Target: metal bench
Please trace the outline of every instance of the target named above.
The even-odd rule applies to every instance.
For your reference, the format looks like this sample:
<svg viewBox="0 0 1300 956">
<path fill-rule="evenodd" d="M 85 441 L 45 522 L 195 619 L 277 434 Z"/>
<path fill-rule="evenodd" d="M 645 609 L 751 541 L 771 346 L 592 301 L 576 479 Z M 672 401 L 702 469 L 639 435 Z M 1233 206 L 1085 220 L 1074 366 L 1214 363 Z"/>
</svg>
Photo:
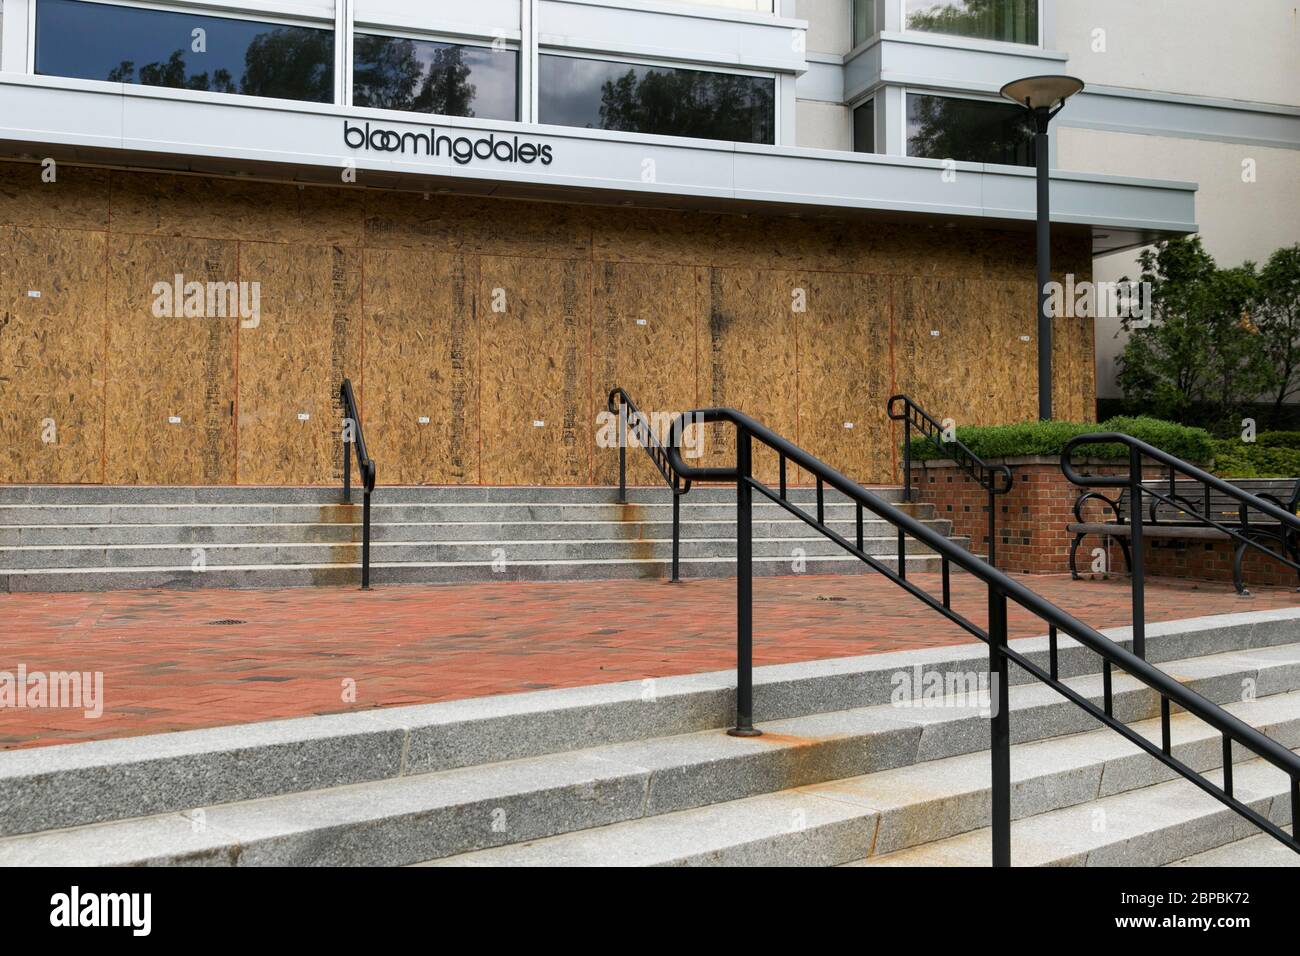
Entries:
<svg viewBox="0 0 1300 956">
<path fill-rule="evenodd" d="M 1144 480 L 1143 487 L 1154 493 L 1144 514 L 1141 531 L 1144 538 L 1173 539 L 1193 541 L 1238 541 L 1233 564 L 1234 584 L 1239 594 L 1248 594 L 1242 579 L 1242 562 L 1251 542 L 1275 544 L 1293 562 L 1300 563 L 1300 535 L 1278 522 L 1261 516 L 1243 502 L 1198 480 Z M 1072 577 L 1079 578 L 1076 560 L 1079 546 L 1089 534 L 1115 539 L 1121 548 L 1127 568 L 1132 571 L 1132 556 L 1128 543 L 1133 531 L 1129 515 L 1131 491 L 1124 489 L 1116 499 L 1086 488 L 1073 505 L 1075 520 L 1066 526 L 1075 536 L 1068 556 Z M 1227 484 L 1295 515 L 1300 504 L 1300 479 L 1238 479 Z M 1101 521 L 1084 519 L 1084 509 L 1091 501 L 1099 504 L 1113 516 Z M 1266 553 L 1276 555 L 1271 549 L 1256 547 Z"/>
</svg>

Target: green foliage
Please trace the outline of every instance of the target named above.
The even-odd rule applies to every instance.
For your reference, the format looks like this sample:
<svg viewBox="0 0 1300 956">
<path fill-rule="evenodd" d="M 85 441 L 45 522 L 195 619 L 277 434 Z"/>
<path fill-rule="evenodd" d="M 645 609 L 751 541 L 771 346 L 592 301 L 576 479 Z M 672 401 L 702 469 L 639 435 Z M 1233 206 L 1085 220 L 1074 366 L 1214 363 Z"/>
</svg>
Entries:
<svg viewBox="0 0 1300 956">
<path fill-rule="evenodd" d="M 957 427 L 955 436 L 982 459 L 1041 456 L 1058 457 L 1067 441 L 1079 435 L 1102 432 L 1116 432 L 1132 436 L 1189 462 L 1202 463 L 1210 460 L 1214 452 L 1214 442 L 1205 430 L 1147 417 L 1116 417 L 1099 424 L 1055 421 L 1018 423 L 1006 425 Z M 1129 455 L 1126 446 L 1116 444 L 1087 446 L 1085 457 L 1119 461 Z M 918 460 L 950 457 L 945 453 L 939 453 L 928 440 L 914 438 L 912 442 L 912 458 Z"/>
<path fill-rule="evenodd" d="M 1270 478 L 1281 477 L 1292 478 L 1300 476 L 1300 433 L 1290 432 L 1261 433 L 1257 442 L 1247 443 L 1237 439 L 1215 440 L 1214 473 L 1225 478 Z M 1288 443 L 1264 444 L 1265 435 L 1280 436 L 1291 436 Z"/>
<path fill-rule="evenodd" d="M 1259 299 L 1256 310 L 1257 321 L 1272 370 L 1271 388 L 1273 401 L 1271 424 L 1277 428 L 1284 403 L 1300 395 L 1300 243 L 1275 250 L 1260 273 Z"/>
<path fill-rule="evenodd" d="M 1135 327 L 1132 320 L 1124 320 L 1130 336 L 1118 361 L 1118 383 L 1127 397 L 1161 418 L 1189 422 L 1195 406 L 1207 408 L 1215 426 L 1239 415 L 1243 408 L 1272 387 L 1276 378 L 1275 365 L 1263 333 L 1253 317 L 1264 295 L 1260 277 L 1253 263 L 1230 269 L 1219 268 L 1197 237 L 1162 242 L 1140 254 L 1141 280 L 1151 284 L 1152 323 L 1146 328 Z"/>
<path fill-rule="evenodd" d="M 1266 431 L 1259 433 L 1256 437 L 1256 444 L 1262 447 L 1290 449 L 1300 452 L 1300 431 Z"/>
</svg>

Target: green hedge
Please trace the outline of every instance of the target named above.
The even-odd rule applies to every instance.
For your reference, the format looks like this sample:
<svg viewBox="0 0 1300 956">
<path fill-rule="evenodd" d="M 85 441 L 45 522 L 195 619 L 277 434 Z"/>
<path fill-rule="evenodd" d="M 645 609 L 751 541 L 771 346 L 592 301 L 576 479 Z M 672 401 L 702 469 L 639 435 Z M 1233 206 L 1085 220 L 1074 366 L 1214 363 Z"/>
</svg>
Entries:
<svg viewBox="0 0 1300 956">
<path fill-rule="evenodd" d="M 1271 448 L 1282 448 L 1300 451 L 1300 431 L 1267 431 L 1257 434 L 1256 443 L 1260 446 Z"/>
<path fill-rule="evenodd" d="M 1117 432 L 1133 436 L 1184 460 L 1194 463 L 1208 462 L 1215 454 L 1214 440 L 1205 430 L 1151 418 L 1149 417 L 1114 417 L 1100 424 L 1053 421 L 991 426 L 958 426 L 955 436 L 982 459 L 1036 456 L 1057 457 L 1068 440 L 1079 435 L 1098 432 Z M 1121 460 L 1128 456 L 1127 447 L 1118 444 L 1091 445 L 1079 451 L 1081 457 Z M 913 438 L 912 455 L 914 461 L 941 457 L 928 440 Z"/>
<path fill-rule="evenodd" d="M 1235 438 L 1215 441 L 1215 459 L 1214 472 L 1223 478 L 1256 478 L 1293 477 L 1300 476 L 1300 444 L 1289 444 L 1282 442 L 1265 444 L 1266 436 L 1290 435 L 1300 440 L 1300 433 L 1290 432 L 1261 433 L 1255 443 L 1247 443 Z"/>
</svg>

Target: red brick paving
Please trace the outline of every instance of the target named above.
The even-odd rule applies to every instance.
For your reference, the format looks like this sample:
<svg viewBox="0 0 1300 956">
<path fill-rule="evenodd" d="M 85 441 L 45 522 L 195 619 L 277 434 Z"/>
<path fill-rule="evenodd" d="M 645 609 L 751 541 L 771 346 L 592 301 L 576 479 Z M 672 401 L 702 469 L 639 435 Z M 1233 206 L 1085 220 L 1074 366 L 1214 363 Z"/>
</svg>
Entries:
<svg viewBox="0 0 1300 956">
<path fill-rule="evenodd" d="M 387 587 L 367 593 L 355 589 L 219 590 L 0 595 L 0 619 L 8 632 L 0 652 L 0 671 L 103 671 L 104 715 L 92 720 L 75 710 L 0 708 L 0 750 L 415 703 L 725 669 L 734 665 L 734 580 L 697 580 L 675 586 L 661 582 L 523 583 Z M 876 575 L 764 578 L 755 581 L 755 663 L 761 665 L 962 643 L 973 639 Z M 1259 590 L 1251 600 L 1236 599 L 1227 586 L 1164 579 L 1148 583 L 1148 621 L 1298 605 L 1300 596 L 1285 590 Z M 1065 575 L 1024 578 L 1030 587 L 1098 628 L 1129 623 L 1126 581 L 1070 581 Z M 980 624 L 985 618 L 985 593 L 969 577 L 953 577 L 954 606 Z M 1012 637 L 1044 633 L 1037 620 L 1011 606 Z M 342 687 L 348 678 L 356 683 L 356 703 L 343 702 Z M 933 593 L 939 590 L 937 574 L 912 577 Z"/>
</svg>

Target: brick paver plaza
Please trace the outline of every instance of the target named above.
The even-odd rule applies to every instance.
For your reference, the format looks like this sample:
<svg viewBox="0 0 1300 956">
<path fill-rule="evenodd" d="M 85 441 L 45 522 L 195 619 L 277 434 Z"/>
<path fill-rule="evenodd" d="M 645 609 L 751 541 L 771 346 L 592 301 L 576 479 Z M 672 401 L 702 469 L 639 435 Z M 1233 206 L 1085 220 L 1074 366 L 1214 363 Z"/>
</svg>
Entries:
<svg viewBox="0 0 1300 956">
<path fill-rule="evenodd" d="M 102 671 L 104 684 L 104 713 L 94 720 L 75 710 L 0 708 L 0 749 L 28 747 L 388 706 L 718 670 L 734 666 L 734 579 L 710 579 L 673 585 L 662 582 L 519 583 L 386 587 L 367 592 L 349 588 L 230 591 L 214 590 L 2 595 L 0 610 L 6 633 L 0 671 Z M 763 665 L 968 642 L 973 639 L 877 575 L 764 578 L 755 581 L 755 665 Z M 1149 622 L 1296 605 L 1300 596 L 1285 589 L 1262 589 L 1251 599 L 1237 598 L 1227 586 L 1156 578 L 1147 584 Z M 1128 580 L 1073 582 L 1066 575 L 1024 578 L 1030 587 L 1098 628 L 1129 624 Z M 986 592 L 968 577 L 953 576 L 954 607 L 983 624 Z M 1036 619 L 1011 605 L 1012 637 L 1035 636 L 1045 631 Z M 940 589 L 937 574 L 912 576 L 934 594 Z M 355 702 L 343 698 L 355 685 Z"/>
</svg>

